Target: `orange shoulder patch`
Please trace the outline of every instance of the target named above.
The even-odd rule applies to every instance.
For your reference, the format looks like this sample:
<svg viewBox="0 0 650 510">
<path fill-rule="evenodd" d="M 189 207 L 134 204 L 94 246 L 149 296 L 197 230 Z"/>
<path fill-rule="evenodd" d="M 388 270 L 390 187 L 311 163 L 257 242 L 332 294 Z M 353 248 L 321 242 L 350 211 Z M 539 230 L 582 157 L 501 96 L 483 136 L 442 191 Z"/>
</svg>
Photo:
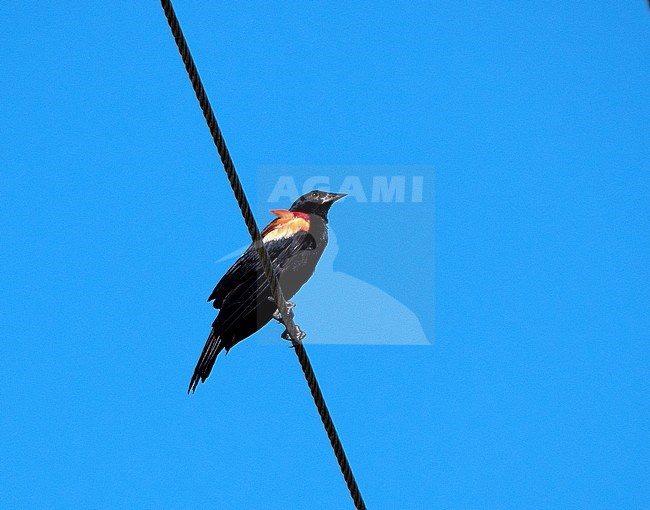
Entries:
<svg viewBox="0 0 650 510">
<path fill-rule="evenodd" d="M 264 242 L 286 238 L 300 231 L 309 231 L 309 219 L 308 215 L 300 213 L 296 213 L 286 210 L 272 210 L 270 211 L 279 217 L 272 221 L 262 232 Z"/>
</svg>

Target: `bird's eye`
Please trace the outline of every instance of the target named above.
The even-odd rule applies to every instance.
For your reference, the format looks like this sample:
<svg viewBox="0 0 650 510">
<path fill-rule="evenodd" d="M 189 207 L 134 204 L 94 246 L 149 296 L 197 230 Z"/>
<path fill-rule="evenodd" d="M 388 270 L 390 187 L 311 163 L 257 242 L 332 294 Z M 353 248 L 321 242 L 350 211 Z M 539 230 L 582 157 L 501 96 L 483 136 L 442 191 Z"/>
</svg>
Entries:
<svg viewBox="0 0 650 510">
<path fill-rule="evenodd" d="M 317 198 L 318 197 L 318 193 L 315 191 L 314 190 L 311 194 L 311 195 L 313 198 Z"/>
</svg>

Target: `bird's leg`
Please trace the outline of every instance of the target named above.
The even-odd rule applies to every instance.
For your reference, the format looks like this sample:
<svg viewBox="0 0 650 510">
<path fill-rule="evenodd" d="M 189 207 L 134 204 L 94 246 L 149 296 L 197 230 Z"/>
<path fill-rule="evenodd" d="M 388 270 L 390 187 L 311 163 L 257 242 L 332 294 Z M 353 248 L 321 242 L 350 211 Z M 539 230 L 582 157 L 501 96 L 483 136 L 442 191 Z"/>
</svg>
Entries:
<svg viewBox="0 0 650 510">
<path fill-rule="evenodd" d="M 282 315 L 279 310 L 276 310 L 273 314 L 273 319 L 277 321 L 279 323 L 284 324 L 284 319 Z M 296 306 L 294 302 L 287 301 L 286 303 L 290 318 L 293 318 L 294 316 L 292 309 Z M 269 301 L 274 301 L 273 297 L 268 297 Z"/>
<path fill-rule="evenodd" d="M 306 333 L 300 329 L 299 325 L 295 325 L 297 330 L 298 337 L 296 341 L 300 342 L 306 337 Z M 281 338 L 285 340 L 290 341 L 292 340 L 287 329 L 285 328 L 284 332 L 281 334 Z"/>
<path fill-rule="evenodd" d="M 284 318 L 278 309 L 273 314 L 273 318 L 279 323 L 285 325 L 285 331 L 281 334 L 281 338 L 288 341 L 292 340 L 284 322 Z M 294 314 L 292 309 L 296 306 L 294 302 L 288 301 L 286 303 L 289 318 L 293 319 Z M 304 332 L 296 325 L 297 333 L 298 337 L 296 340 L 300 342 L 306 337 L 306 333 Z M 269 301 L 274 301 L 273 297 L 268 297 Z"/>
<path fill-rule="evenodd" d="M 273 314 L 273 319 L 282 324 L 283 323 L 283 319 L 281 314 L 277 309 Z"/>
</svg>

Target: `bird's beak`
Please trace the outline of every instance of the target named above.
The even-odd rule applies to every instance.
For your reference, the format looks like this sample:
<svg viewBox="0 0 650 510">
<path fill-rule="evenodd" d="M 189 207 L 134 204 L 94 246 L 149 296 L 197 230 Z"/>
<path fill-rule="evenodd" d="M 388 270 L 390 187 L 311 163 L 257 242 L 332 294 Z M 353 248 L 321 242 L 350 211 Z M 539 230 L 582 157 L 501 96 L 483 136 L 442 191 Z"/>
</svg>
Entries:
<svg viewBox="0 0 650 510">
<path fill-rule="evenodd" d="M 327 193 L 327 194 L 324 200 L 325 203 L 332 203 L 343 198 L 347 196 L 347 194 L 337 193 Z"/>
</svg>

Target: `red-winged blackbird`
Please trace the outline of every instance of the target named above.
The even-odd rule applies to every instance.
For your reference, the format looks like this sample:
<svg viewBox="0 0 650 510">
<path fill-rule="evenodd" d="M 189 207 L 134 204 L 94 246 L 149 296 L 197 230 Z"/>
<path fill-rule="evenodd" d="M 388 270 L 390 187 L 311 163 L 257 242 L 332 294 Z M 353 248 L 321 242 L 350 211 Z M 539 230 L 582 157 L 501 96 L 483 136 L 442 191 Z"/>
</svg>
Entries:
<svg viewBox="0 0 650 510">
<path fill-rule="evenodd" d="M 252 244 L 220 280 L 208 299 L 219 312 L 215 320 L 190 382 L 188 392 L 195 390 L 199 382 L 205 382 L 211 371 L 217 356 L 224 348 L 227 352 L 236 344 L 259 330 L 273 318 L 279 319 L 267 279 L 261 266 L 261 260 Z M 288 210 L 271 210 L 277 217 L 262 232 L 264 244 L 271 260 L 286 299 L 293 297 L 312 274 L 328 242 L 327 215 L 332 204 L 347 195 L 314 190 L 297 199 Z M 285 330 L 282 338 L 287 338 Z"/>
</svg>

